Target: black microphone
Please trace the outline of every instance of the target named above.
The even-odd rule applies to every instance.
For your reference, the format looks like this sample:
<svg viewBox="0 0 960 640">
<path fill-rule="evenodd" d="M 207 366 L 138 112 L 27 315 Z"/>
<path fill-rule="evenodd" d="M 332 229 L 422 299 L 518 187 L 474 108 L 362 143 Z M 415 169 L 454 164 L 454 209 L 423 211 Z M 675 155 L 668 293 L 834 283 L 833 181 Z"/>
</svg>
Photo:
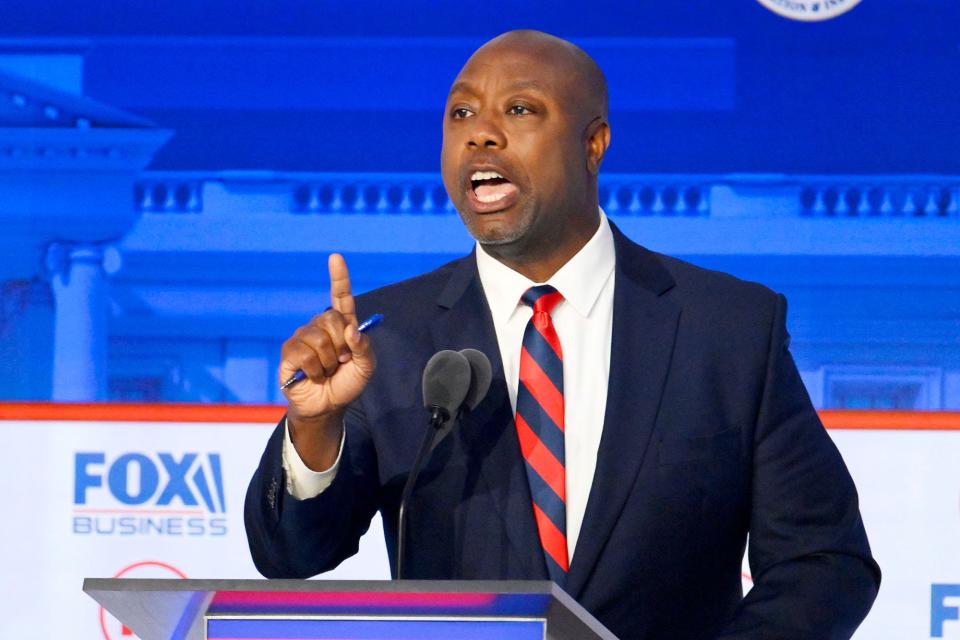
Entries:
<svg viewBox="0 0 960 640">
<path fill-rule="evenodd" d="M 469 360 L 461 353 L 448 350 L 444 350 L 434 354 L 425 366 L 422 379 L 423 399 L 424 407 L 431 413 L 431 425 L 438 427 L 455 417 L 467 397 L 470 390 L 472 372 Z"/>
<path fill-rule="evenodd" d="M 464 349 L 459 351 L 469 362 L 471 374 L 469 387 L 461 409 L 471 411 L 479 405 L 486 395 L 492 381 L 492 367 L 489 360 L 485 354 L 475 349 Z M 436 430 L 430 449 L 431 453 L 452 431 L 456 422 L 455 416 Z M 425 406 L 428 404 L 425 399 Z"/>
<path fill-rule="evenodd" d="M 396 578 L 402 580 L 405 551 L 405 527 L 406 505 L 416 483 L 417 477 L 433 445 L 436 434 L 454 421 L 470 391 L 472 374 L 470 362 L 464 354 L 444 349 L 431 357 L 424 369 L 422 381 L 424 407 L 430 412 L 430 421 L 403 490 L 398 513 L 398 538 L 396 562 Z"/>
<path fill-rule="evenodd" d="M 467 409 L 472 410 L 476 408 L 485 397 L 492 381 L 492 367 L 490 361 L 484 353 L 478 350 L 467 348 L 459 352 L 469 361 L 472 376 L 469 389 L 464 402 Z"/>
</svg>

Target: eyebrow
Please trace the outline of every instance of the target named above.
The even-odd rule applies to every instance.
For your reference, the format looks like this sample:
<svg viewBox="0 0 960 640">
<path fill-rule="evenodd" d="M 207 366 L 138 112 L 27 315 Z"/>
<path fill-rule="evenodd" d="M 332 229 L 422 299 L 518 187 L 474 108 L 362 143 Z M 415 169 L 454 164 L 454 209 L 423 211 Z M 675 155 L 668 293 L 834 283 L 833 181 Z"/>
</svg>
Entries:
<svg viewBox="0 0 960 640">
<path fill-rule="evenodd" d="M 475 92 L 471 85 L 469 83 L 462 81 L 456 81 L 451 87 L 447 95 L 452 95 L 455 93 L 465 93 L 473 95 Z"/>
<path fill-rule="evenodd" d="M 546 89 L 543 84 L 535 80 L 521 80 L 507 86 L 507 91 L 533 90 L 542 93 L 546 93 Z M 456 93 L 463 93 L 471 95 L 477 95 L 477 91 L 471 83 L 464 81 L 457 81 L 451 87 L 448 95 L 452 95 Z"/>
<path fill-rule="evenodd" d="M 543 93 L 546 92 L 545 86 L 541 83 L 535 80 L 520 80 L 506 87 L 511 91 L 526 90 L 528 89 Z"/>
</svg>

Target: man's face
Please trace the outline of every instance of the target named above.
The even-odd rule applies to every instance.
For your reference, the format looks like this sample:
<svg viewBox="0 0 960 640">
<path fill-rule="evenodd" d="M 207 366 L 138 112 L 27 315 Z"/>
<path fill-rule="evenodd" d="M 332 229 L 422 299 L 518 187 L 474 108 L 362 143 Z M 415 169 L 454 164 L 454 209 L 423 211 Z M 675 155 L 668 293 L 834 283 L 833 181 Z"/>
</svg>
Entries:
<svg viewBox="0 0 960 640">
<path fill-rule="evenodd" d="M 505 46 L 487 47 L 475 53 L 462 70 L 449 93 L 443 122 L 442 173 L 446 190 L 472 236 L 485 245 L 514 245 L 518 251 L 561 236 L 566 213 L 583 205 L 587 176 L 583 135 L 587 125 L 573 103 L 569 77 L 557 65 L 538 59 L 535 53 Z"/>
</svg>

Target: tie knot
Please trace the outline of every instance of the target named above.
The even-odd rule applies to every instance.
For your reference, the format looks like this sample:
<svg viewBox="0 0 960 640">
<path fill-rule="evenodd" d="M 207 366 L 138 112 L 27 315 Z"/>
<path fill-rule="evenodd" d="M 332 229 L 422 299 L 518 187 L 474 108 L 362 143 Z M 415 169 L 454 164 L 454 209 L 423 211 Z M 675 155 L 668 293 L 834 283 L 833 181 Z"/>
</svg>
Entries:
<svg viewBox="0 0 960 640">
<path fill-rule="evenodd" d="M 564 297 L 553 287 L 549 285 L 540 285 L 527 289 L 522 296 L 521 300 L 524 304 L 533 308 L 534 313 L 545 313 L 550 314 L 555 307 Z"/>
</svg>

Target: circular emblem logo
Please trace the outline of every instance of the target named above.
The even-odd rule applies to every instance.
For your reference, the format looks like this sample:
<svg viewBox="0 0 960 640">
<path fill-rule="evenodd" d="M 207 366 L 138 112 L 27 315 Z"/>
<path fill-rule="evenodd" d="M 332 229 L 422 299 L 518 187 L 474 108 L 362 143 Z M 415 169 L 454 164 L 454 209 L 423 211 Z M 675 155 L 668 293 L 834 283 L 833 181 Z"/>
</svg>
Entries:
<svg viewBox="0 0 960 640">
<path fill-rule="evenodd" d="M 186 575 L 178 569 L 166 563 L 155 561 L 145 561 L 132 564 L 124 568 L 115 574 L 113 578 L 165 579 L 186 579 Z M 138 637 L 130 630 L 119 622 L 102 607 L 99 607 L 99 620 L 102 633 L 105 640 L 132 640 Z"/>
<path fill-rule="evenodd" d="M 838 16 L 854 8 L 862 0 L 757 0 L 760 4 L 781 16 L 795 20 L 812 22 L 827 20 Z"/>
</svg>

